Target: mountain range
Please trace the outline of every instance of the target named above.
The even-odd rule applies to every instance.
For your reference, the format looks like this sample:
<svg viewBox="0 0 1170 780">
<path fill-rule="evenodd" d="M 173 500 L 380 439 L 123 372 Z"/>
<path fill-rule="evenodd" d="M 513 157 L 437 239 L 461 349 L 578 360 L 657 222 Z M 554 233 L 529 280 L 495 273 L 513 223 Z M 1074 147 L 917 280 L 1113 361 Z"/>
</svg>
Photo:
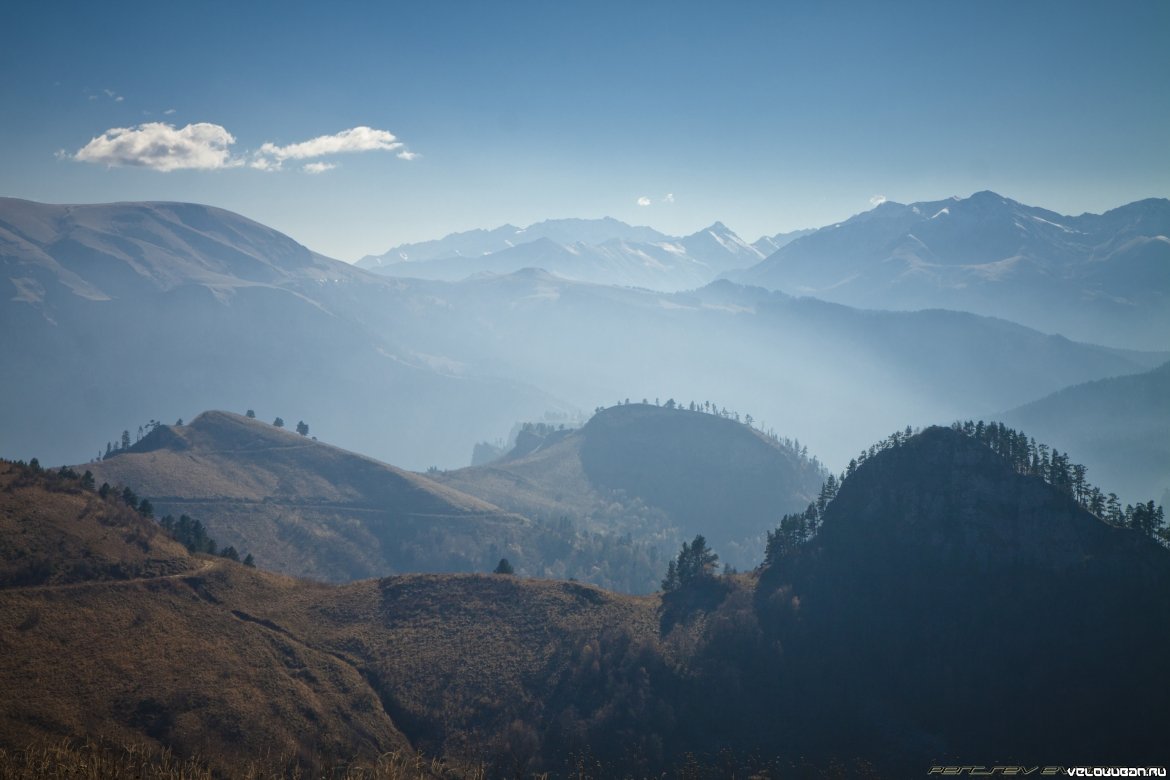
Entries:
<svg viewBox="0 0 1170 780">
<path fill-rule="evenodd" d="M 1005 318 L 1050 333 L 1060 333 L 1072 339 L 1132 348 L 1165 349 L 1170 328 L 1170 200 L 1152 197 L 1099 214 L 1062 215 L 985 191 L 963 198 L 905 204 L 887 201 L 868 211 L 790 242 L 755 266 L 727 274 L 736 281 L 866 308 L 900 309 L 949 308 Z"/>
<path fill-rule="evenodd" d="M 171 421 L 212 407 L 302 420 L 338 446 L 415 470 L 465 465 L 475 442 L 492 439 L 519 421 L 541 419 L 548 411 L 575 413 L 629 397 L 731 405 L 782 435 L 803 440 L 822 461 L 840 467 L 864 444 L 897 427 L 1000 413 L 1077 383 L 1146 371 L 1166 361 L 1165 352 L 1139 352 L 1074 342 L 998 319 L 952 311 L 870 311 L 719 281 L 690 292 L 666 293 L 570 280 L 534 268 L 454 282 L 384 277 L 321 256 L 270 229 L 223 210 L 187 204 L 46 205 L 4 198 L 0 203 L 0 263 L 8 293 L 0 298 L 0 326 L 21 337 L 0 342 L 3 455 L 76 463 L 104 450 L 106 443 L 150 419 Z M 781 253 L 817 238 L 820 232 L 792 240 Z"/>
<path fill-rule="evenodd" d="M 379 273 L 413 278 L 457 281 L 479 273 L 509 273 L 536 266 L 570 280 L 672 291 L 701 287 L 720 274 L 752 265 L 766 257 L 762 250 L 746 242 L 719 221 L 686 237 L 671 237 L 648 228 L 631 226 L 611 218 L 591 220 L 550 220 L 522 229 L 511 226 L 453 234 L 439 240 L 396 247 L 381 255 L 362 258 L 356 265 Z M 782 245 L 792 234 L 781 234 L 758 242 L 766 247 Z"/>
</svg>

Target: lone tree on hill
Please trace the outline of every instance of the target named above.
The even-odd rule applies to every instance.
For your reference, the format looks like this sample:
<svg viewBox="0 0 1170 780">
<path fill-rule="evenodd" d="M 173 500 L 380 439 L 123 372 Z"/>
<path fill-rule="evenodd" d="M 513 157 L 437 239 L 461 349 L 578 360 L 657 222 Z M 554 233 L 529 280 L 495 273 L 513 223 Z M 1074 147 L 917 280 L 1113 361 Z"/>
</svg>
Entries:
<svg viewBox="0 0 1170 780">
<path fill-rule="evenodd" d="M 282 418 L 278 416 L 274 419 L 273 426 L 279 428 L 283 428 L 285 424 Z"/>
<path fill-rule="evenodd" d="M 254 410 L 250 409 L 248 409 L 245 416 L 250 419 L 255 419 L 256 415 Z"/>
<path fill-rule="evenodd" d="M 718 566 L 718 555 L 708 548 L 705 539 L 702 535 L 697 535 L 691 543 L 684 542 L 676 559 L 669 562 L 666 577 L 661 584 L 664 591 L 672 592 L 700 579 L 712 577 Z"/>
<path fill-rule="evenodd" d="M 309 426 L 302 420 L 297 423 L 296 428 L 297 433 L 303 436 L 307 436 L 309 432 Z"/>
<path fill-rule="evenodd" d="M 514 574 L 514 568 L 506 558 L 501 558 L 493 572 L 495 574 L 511 575 Z"/>
</svg>

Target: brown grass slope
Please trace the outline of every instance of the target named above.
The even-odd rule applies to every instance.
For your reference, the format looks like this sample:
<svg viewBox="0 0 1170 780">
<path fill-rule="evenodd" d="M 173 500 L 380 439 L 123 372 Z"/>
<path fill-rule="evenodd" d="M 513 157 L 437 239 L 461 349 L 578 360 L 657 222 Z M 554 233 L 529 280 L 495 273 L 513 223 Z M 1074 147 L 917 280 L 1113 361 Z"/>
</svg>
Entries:
<svg viewBox="0 0 1170 780">
<path fill-rule="evenodd" d="M 0 564 L 9 572 L 34 555 L 46 574 L 35 584 L 21 584 L 31 578 L 8 578 L 0 592 L 0 746 L 13 749 L 74 736 L 172 748 L 181 754 L 213 757 L 218 767 L 233 767 L 268 755 L 275 761 L 334 761 L 406 747 L 406 743 L 358 668 L 328 652 L 313 647 L 248 612 L 252 605 L 278 602 L 311 586 L 224 560 L 191 556 L 146 519 L 131 512 L 114 497 L 104 499 L 72 480 L 6 462 L 0 475 L 0 517 L 4 517 Z M 223 598 L 210 591 L 213 582 Z"/>
<path fill-rule="evenodd" d="M 494 541 L 501 549 L 526 533 L 528 523 L 489 504 L 421 476 L 248 418 L 225 412 L 205 412 L 186 426 L 161 426 L 129 450 L 91 466 L 99 482 L 130 486 L 153 501 L 159 513 L 188 514 L 202 521 L 219 542 L 252 552 L 266 568 L 329 581 L 343 581 L 401 571 L 469 570 L 483 567 L 482 552 Z"/>
<path fill-rule="evenodd" d="M 83 488 L 79 478 L 62 476 L 55 472 L 40 472 L 18 464 L 0 461 L 0 585 L 60 584 L 84 580 L 137 578 L 175 574 L 191 570 L 194 565 L 184 547 L 161 532 L 157 525 L 115 500 L 103 500 L 95 492 Z"/>
<path fill-rule="evenodd" d="M 298 647 L 311 648 L 360 671 L 384 710 L 409 739 L 413 750 L 474 762 L 530 762 L 547 736 L 548 723 L 559 720 L 572 724 L 577 748 L 589 746 L 591 728 L 605 728 L 610 718 L 608 707 L 621 707 L 621 694 L 614 689 L 619 664 L 637 658 L 642 665 L 663 669 L 667 645 L 659 640 L 658 598 L 623 596 L 576 583 L 525 579 L 499 575 L 410 575 L 338 585 L 299 582 L 291 587 L 275 577 L 241 577 L 238 566 L 214 569 L 199 580 L 203 598 Z M 641 685 L 643 699 L 650 694 L 648 677 Z M 587 698 L 576 696 L 582 687 L 592 692 Z"/>
<path fill-rule="evenodd" d="M 207 569 L 193 574 L 118 583 L 90 583 L 60 587 L 10 588 L 0 592 L 0 630 L 6 662 L 0 668 L 0 732 L 9 748 L 49 739 L 81 736 L 170 747 L 182 755 L 208 755 L 227 768 L 267 755 L 310 763 L 372 756 L 407 744 L 360 673 L 348 663 L 250 617 L 251 593 L 263 592 L 268 599 L 299 588 L 298 582 L 226 562 L 208 562 Z M 224 600 L 208 591 L 208 581 L 231 581 L 232 598 Z"/>
<path fill-rule="evenodd" d="M 803 509 L 816 495 L 824 477 L 812 464 L 748 426 L 712 414 L 640 404 L 626 404 L 602 410 L 578 431 L 550 436 L 547 444 L 522 454 L 517 452 L 492 464 L 445 473 L 437 478 L 446 484 L 516 512 L 535 517 L 572 517 L 596 528 L 664 539 L 672 553 L 680 540 L 702 532 L 726 561 L 744 568 L 759 564 L 765 532 L 773 528 L 784 513 Z"/>
<path fill-rule="evenodd" d="M 580 729 L 606 716 L 613 658 L 639 654 L 658 658 L 657 598 L 620 596 L 575 583 L 526 580 L 503 576 L 417 575 L 333 586 L 251 569 L 227 560 L 188 556 L 180 549 L 172 551 L 185 569 L 166 575 L 0 588 L 0 749 L 14 750 L 79 738 L 173 750 L 178 757 L 198 756 L 229 772 L 256 761 L 322 767 L 358 760 L 370 763 L 385 751 L 425 747 L 429 753 L 527 765 L 537 750 L 535 725 L 547 719 L 544 709 L 564 708 L 568 691 L 583 683 L 602 698 L 577 704 L 572 722 Z M 96 538 L 104 527 L 100 514 L 82 500 L 61 501 L 46 486 L 51 478 L 41 473 L 26 480 L 34 484 L 3 495 L 3 511 L 16 502 L 29 503 L 38 485 L 45 499 L 27 521 L 29 527 L 72 525 L 89 529 L 84 538 Z M 83 548 L 54 548 L 59 567 L 86 553 Z M 134 543 L 122 545 L 126 564 L 138 559 Z M 85 495 L 117 514 L 116 499 L 105 500 Z M 409 741 L 395 723 L 408 723 Z"/>
</svg>

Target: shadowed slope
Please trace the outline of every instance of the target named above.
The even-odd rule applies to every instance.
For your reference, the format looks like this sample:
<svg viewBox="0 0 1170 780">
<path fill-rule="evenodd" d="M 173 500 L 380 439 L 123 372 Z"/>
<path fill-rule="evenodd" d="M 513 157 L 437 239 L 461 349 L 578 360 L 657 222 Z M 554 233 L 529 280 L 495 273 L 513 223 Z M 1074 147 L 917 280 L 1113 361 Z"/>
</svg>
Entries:
<svg viewBox="0 0 1170 780">
<path fill-rule="evenodd" d="M 640 404 L 627 404 L 600 411 L 581 430 L 555 433 L 529 453 L 519 446 L 506 458 L 485 466 L 459 470 L 437 477 L 448 484 L 518 512 L 547 517 L 569 516 L 609 530 L 662 539 L 667 553 L 672 555 L 681 540 L 704 533 L 726 561 L 742 568 L 758 564 L 763 548 L 763 536 L 785 512 L 800 510 L 816 495 L 824 475 L 815 463 L 743 424 L 711 414 Z"/>
<path fill-rule="evenodd" d="M 1023 476 L 987 447 L 951 429 L 933 428 L 867 460 L 843 485 L 825 513 L 820 533 L 808 546 L 778 560 L 763 576 L 757 602 L 770 629 L 785 642 L 795 701 L 820 742 L 829 728 L 862 752 L 898 765 L 994 752 L 1015 761 L 1043 762 L 1058 754 L 1064 762 L 1161 762 L 1166 758 L 1159 723 L 1170 704 L 1170 681 L 1164 659 L 1170 643 L 1170 551 L 1136 531 L 1109 526 L 1080 508 L 1071 497 L 1035 477 Z"/>
</svg>

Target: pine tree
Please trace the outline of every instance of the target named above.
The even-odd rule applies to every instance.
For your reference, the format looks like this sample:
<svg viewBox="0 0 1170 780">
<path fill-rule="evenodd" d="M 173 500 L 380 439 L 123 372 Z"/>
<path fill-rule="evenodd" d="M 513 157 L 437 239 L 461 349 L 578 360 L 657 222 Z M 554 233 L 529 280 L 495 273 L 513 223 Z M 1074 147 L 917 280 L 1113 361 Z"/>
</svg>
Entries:
<svg viewBox="0 0 1170 780">
<path fill-rule="evenodd" d="M 718 555 L 709 549 L 703 535 L 697 535 L 691 543 L 683 542 L 681 550 L 676 559 L 668 565 L 667 578 L 663 580 L 663 588 L 667 591 L 667 582 L 677 582 L 676 589 L 683 587 L 699 579 L 712 576 L 718 566 Z M 672 569 L 674 577 L 672 580 Z"/>
<path fill-rule="evenodd" d="M 669 560 L 666 576 L 661 583 L 662 590 L 669 593 L 678 589 L 680 585 L 678 575 L 676 559 Z"/>
</svg>

